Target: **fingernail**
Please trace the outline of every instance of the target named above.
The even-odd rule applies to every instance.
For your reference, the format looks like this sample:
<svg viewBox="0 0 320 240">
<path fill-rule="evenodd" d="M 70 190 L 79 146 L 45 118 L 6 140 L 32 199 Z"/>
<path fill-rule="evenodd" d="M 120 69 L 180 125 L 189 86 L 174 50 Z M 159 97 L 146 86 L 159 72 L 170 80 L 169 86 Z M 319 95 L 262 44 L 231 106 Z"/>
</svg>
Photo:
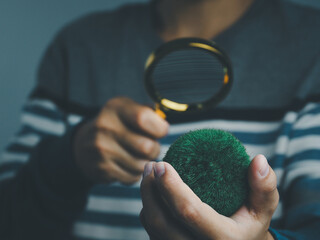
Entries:
<svg viewBox="0 0 320 240">
<path fill-rule="evenodd" d="M 149 162 L 145 165 L 144 170 L 143 177 L 145 177 L 151 174 L 153 167 L 153 162 Z"/>
<path fill-rule="evenodd" d="M 154 164 L 155 177 L 158 178 L 162 176 L 165 172 L 165 167 L 163 162 L 159 162 Z"/>
<path fill-rule="evenodd" d="M 266 158 L 262 155 L 261 155 L 259 159 L 259 169 L 258 171 L 260 176 L 263 178 L 267 176 L 269 172 L 269 165 Z"/>
</svg>

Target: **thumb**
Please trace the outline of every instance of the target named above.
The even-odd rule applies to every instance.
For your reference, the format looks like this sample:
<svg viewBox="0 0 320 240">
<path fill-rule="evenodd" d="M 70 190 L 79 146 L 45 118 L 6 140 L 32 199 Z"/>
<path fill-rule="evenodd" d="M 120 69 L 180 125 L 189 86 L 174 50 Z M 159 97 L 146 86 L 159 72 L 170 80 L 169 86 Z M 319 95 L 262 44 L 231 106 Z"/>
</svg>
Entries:
<svg viewBox="0 0 320 240">
<path fill-rule="evenodd" d="M 274 212 L 277 207 L 279 199 L 279 194 L 277 188 L 277 181 L 275 173 L 269 165 L 266 158 L 262 155 L 257 155 L 252 161 L 249 168 L 249 183 L 251 190 L 249 199 L 251 211 L 252 209 L 258 217 L 266 221 L 270 221 L 272 216 Z"/>
</svg>

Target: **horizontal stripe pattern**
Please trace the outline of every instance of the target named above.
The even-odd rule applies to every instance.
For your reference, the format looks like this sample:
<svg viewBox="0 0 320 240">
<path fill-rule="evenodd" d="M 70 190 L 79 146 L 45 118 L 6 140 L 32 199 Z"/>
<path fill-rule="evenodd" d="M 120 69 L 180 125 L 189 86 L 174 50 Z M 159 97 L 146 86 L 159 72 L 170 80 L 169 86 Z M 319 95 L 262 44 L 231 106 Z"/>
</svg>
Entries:
<svg viewBox="0 0 320 240">
<path fill-rule="evenodd" d="M 301 110 L 299 114 L 301 115 L 305 115 L 307 113 L 311 112 L 315 110 L 316 111 L 318 111 L 319 106 L 318 103 L 315 103 L 311 102 L 309 103 Z"/>
<path fill-rule="evenodd" d="M 189 131 L 206 128 L 214 128 L 232 132 L 256 133 L 267 133 L 275 131 L 279 128 L 281 122 L 252 122 L 240 121 L 220 120 L 212 120 L 208 121 L 202 121 L 194 123 L 177 124 L 169 128 L 169 135 L 183 134 Z"/>
<path fill-rule="evenodd" d="M 0 173 L 4 175 L 6 174 L 1 172 L 5 169 L 15 172 L 21 167 L 21 164 L 24 164 L 29 160 L 30 154 L 35 146 L 40 142 L 42 137 L 51 135 L 55 136 L 59 136 L 63 135 L 66 129 L 64 122 L 63 113 L 59 111 L 59 108 L 51 101 L 39 99 L 32 99 L 25 104 L 22 115 L 21 120 L 22 127 L 18 133 L 10 142 L 10 143 L 4 152 L 0 156 Z M 76 118 L 77 118 L 79 122 L 79 117 L 75 115 L 70 115 L 74 123 Z"/>
<path fill-rule="evenodd" d="M 30 154 L 18 153 L 5 152 L 1 155 L 0 166 L 4 164 L 13 162 L 26 163 L 28 161 L 29 155 Z"/>
<path fill-rule="evenodd" d="M 285 169 L 286 174 L 285 172 L 282 188 L 286 190 L 294 181 L 294 180 L 305 177 L 306 178 L 310 179 L 314 178 L 316 179 L 320 179 L 320 163 L 319 159 L 317 160 L 312 160 L 304 159 L 303 161 L 294 163 L 290 165 Z"/>
<path fill-rule="evenodd" d="M 14 138 L 13 139 L 11 143 L 12 144 L 20 144 L 24 146 L 31 147 L 33 147 L 38 144 L 41 138 L 39 135 L 32 133 L 29 134 L 21 135 Z"/>
<path fill-rule="evenodd" d="M 316 127 L 319 127 L 320 118 L 320 114 L 308 114 L 304 116 L 295 124 L 294 125 L 294 129 L 299 130 L 303 130 Z"/>
<path fill-rule="evenodd" d="M 289 148 L 288 147 L 287 157 L 289 157 L 289 158 L 299 153 L 310 150 L 319 150 L 320 152 L 320 135 L 313 135 L 309 136 L 306 136 L 294 139 L 291 140 Z"/>
<path fill-rule="evenodd" d="M 83 119 L 82 116 L 72 114 L 68 116 L 68 123 L 72 125 L 75 125 L 79 123 Z"/>
<path fill-rule="evenodd" d="M 45 132 L 49 134 L 60 136 L 66 131 L 65 126 L 63 122 L 61 121 L 57 121 L 49 119 L 45 117 L 29 113 L 24 113 L 22 116 L 22 124 L 26 125 L 39 131 Z"/>
<path fill-rule="evenodd" d="M 114 198 L 109 198 L 94 196 L 90 196 L 88 201 L 87 208 L 88 211 L 102 212 L 102 213 L 106 212 L 107 213 L 115 213 L 128 214 L 137 215 L 139 214 L 141 209 L 142 209 L 142 204 L 140 200 L 141 199 L 128 199 L 113 197 Z"/>
<path fill-rule="evenodd" d="M 5 180 L 13 178 L 15 175 L 15 171 L 9 171 L 1 174 L 0 172 L 0 182 Z"/>
<path fill-rule="evenodd" d="M 308 177 L 311 181 L 320 178 L 320 111 L 319 105 L 313 103 L 308 105 L 299 112 L 288 112 L 281 121 L 258 122 L 253 121 L 225 120 L 221 119 L 201 121 L 191 123 L 175 124 L 170 127 L 168 136 L 161 140 L 161 152 L 158 160 L 162 159 L 170 146 L 179 136 L 192 130 L 207 128 L 215 128 L 229 131 L 237 137 L 244 145 L 251 158 L 258 154 L 263 154 L 267 157 L 277 176 L 280 194 L 284 194 L 299 179 Z M 140 198 L 139 182 L 131 186 L 125 186 L 119 183 L 108 185 L 95 185 L 91 190 L 86 209 L 74 226 L 74 234 L 79 239 L 148 239 L 147 235 L 139 222 L 139 215 L 142 205 Z M 73 126 L 82 120 L 82 116 L 72 114 L 66 115 L 52 102 L 47 100 L 34 99 L 27 103 L 22 116 L 23 127 L 17 136 L 12 140 L 10 145 L 2 155 L 0 162 L 0 181 L 14 177 L 16 171 L 28 161 L 30 151 L 38 144 L 42 137 L 47 135 L 60 136 L 66 132 L 65 120 Z M 278 207 L 273 217 L 273 227 L 282 220 L 285 203 L 281 199 Z M 297 189 L 301 194 L 308 189 Z"/>
<path fill-rule="evenodd" d="M 18 144 L 14 143 L 10 145 L 6 148 L 7 153 L 8 152 L 20 154 L 22 153 L 23 154 L 31 154 L 31 153 L 33 149 L 33 147 L 29 147 L 29 146 L 22 144 Z"/>
<path fill-rule="evenodd" d="M 44 99 L 38 99 L 34 98 L 36 99 L 31 99 L 26 103 L 26 107 L 29 107 L 33 109 L 35 108 L 39 108 L 53 111 L 57 111 L 57 106 L 51 101 Z"/>
<path fill-rule="evenodd" d="M 125 186 L 120 184 L 116 184 L 108 185 L 106 188 L 106 185 L 100 184 L 99 185 L 95 185 L 91 190 L 90 194 L 96 196 L 106 196 L 114 198 L 119 198 L 136 199 L 140 199 L 140 190 L 139 186 L 135 185 L 129 186 Z"/>
<path fill-rule="evenodd" d="M 146 239 L 145 240 L 149 239 L 148 235 L 147 234 L 143 228 L 128 228 L 118 227 L 103 225 L 86 223 L 82 222 L 79 222 L 75 224 L 74 229 L 75 236 L 84 237 L 91 238 L 89 239 L 104 240 L 138 240 L 136 239 L 142 240 Z"/>
</svg>

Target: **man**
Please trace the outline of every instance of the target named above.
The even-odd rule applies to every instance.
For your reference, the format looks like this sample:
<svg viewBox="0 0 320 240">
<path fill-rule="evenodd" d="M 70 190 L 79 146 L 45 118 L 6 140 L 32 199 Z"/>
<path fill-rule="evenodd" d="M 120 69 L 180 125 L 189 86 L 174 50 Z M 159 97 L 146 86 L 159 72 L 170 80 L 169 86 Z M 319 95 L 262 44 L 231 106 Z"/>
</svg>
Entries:
<svg viewBox="0 0 320 240">
<path fill-rule="evenodd" d="M 6 150 L 1 165 L 0 202 L 1 209 L 0 236 L 14 239 L 148 239 L 147 235 L 138 222 L 141 205 L 138 182 L 144 169 L 141 191 L 143 206 L 140 218 L 151 239 L 317 239 L 319 235 L 319 151 L 320 147 L 319 100 L 319 35 L 317 31 L 320 21 L 319 12 L 280 0 L 205 0 L 201 1 L 181 0 L 158 0 L 146 5 L 128 6 L 114 12 L 93 14 L 71 24 L 60 32 L 45 54 L 39 72 L 37 86 L 24 108 L 23 125 L 15 140 Z M 233 89 L 219 107 L 199 116 L 170 126 L 149 108 L 152 103 L 146 93 L 142 83 L 144 63 L 149 53 L 162 43 L 177 38 L 190 36 L 212 39 L 225 50 L 231 59 L 235 78 Z M 250 166 L 249 177 L 251 190 L 248 203 L 230 218 L 223 217 L 201 202 L 182 181 L 169 164 L 152 162 L 160 152 L 159 138 L 164 149 L 171 143 L 165 134 L 175 137 L 187 131 L 201 127 L 213 127 L 232 131 L 245 145 L 250 155 L 254 158 Z M 278 174 L 279 203 L 276 177 L 274 171 Z M 159 201 L 154 194 L 160 195 L 164 201 Z"/>
</svg>

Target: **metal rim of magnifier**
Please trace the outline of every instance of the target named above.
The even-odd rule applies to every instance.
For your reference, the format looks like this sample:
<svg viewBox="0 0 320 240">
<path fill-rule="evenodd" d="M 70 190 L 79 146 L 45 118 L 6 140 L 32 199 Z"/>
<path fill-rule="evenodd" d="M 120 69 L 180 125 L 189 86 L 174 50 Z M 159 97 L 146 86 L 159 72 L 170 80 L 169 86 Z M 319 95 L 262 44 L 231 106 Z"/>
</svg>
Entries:
<svg viewBox="0 0 320 240">
<path fill-rule="evenodd" d="M 181 112 L 187 112 L 200 110 L 204 110 L 215 106 L 225 98 L 228 94 L 231 88 L 233 81 L 233 76 L 230 61 L 228 57 L 221 48 L 218 47 L 214 42 L 198 38 L 181 38 L 166 43 L 162 45 L 152 53 L 151 53 L 146 62 L 145 69 L 145 76 L 144 80 L 146 89 L 153 101 L 159 106 L 161 110 L 167 111 L 171 110 Z M 219 91 L 219 92 L 214 95 L 206 101 L 188 104 L 184 103 L 175 102 L 161 96 L 155 89 L 152 76 L 155 69 L 160 60 L 161 60 L 166 56 L 173 52 L 186 49 L 198 49 L 206 52 L 210 54 L 219 59 L 223 67 L 224 74 L 224 78 L 220 80 L 224 83 Z"/>
</svg>

